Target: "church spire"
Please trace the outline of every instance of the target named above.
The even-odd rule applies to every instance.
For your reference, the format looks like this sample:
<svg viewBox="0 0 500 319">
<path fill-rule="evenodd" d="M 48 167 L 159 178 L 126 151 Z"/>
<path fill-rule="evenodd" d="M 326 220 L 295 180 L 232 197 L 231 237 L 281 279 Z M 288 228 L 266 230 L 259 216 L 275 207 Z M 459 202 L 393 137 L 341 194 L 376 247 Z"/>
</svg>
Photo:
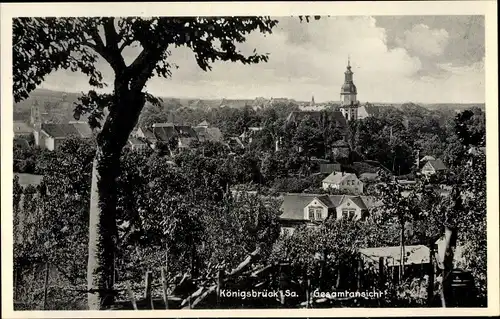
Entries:
<svg viewBox="0 0 500 319">
<path fill-rule="evenodd" d="M 357 119 L 357 108 L 359 105 L 357 99 L 357 89 L 354 83 L 353 78 L 353 72 L 351 71 L 350 56 L 349 54 L 347 64 L 347 68 L 345 72 L 345 79 L 344 83 L 341 88 L 340 99 L 341 97 L 341 111 L 348 121 Z"/>
</svg>

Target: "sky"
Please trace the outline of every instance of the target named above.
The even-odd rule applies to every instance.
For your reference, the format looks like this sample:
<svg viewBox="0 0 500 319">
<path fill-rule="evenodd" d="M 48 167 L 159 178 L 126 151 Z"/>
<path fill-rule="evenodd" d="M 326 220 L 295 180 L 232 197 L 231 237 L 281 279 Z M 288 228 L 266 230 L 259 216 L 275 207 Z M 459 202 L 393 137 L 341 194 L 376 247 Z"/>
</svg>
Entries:
<svg viewBox="0 0 500 319">
<path fill-rule="evenodd" d="M 174 48 L 169 60 L 178 66 L 169 79 L 153 78 L 147 83 L 147 91 L 155 95 L 167 97 L 218 99 L 253 99 L 257 97 L 274 98 L 286 97 L 308 102 L 313 96 L 316 102 L 339 100 L 340 88 L 344 80 L 344 74 L 349 56 L 358 92 L 358 100 L 366 102 L 407 103 L 485 103 L 485 73 L 484 69 L 485 43 L 484 16 L 345 16 L 341 17 L 326 17 L 306 23 L 295 17 L 278 17 L 279 22 L 272 34 L 265 36 L 259 33 L 249 35 L 246 42 L 237 46 L 244 52 L 269 53 L 269 61 L 265 63 L 246 65 L 228 62 L 215 62 L 211 71 L 205 73 L 196 64 L 193 53 L 185 48 Z M 42 87 L 48 89 L 75 92 L 85 91 L 90 89 L 85 75 L 68 71 L 58 71 L 48 76 Z M 113 71 L 101 60 L 99 66 L 108 82 L 112 83 Z M 128 48 L 124 52 L 126 62 L 131 63 L 141 48 Z"/>
</svg>

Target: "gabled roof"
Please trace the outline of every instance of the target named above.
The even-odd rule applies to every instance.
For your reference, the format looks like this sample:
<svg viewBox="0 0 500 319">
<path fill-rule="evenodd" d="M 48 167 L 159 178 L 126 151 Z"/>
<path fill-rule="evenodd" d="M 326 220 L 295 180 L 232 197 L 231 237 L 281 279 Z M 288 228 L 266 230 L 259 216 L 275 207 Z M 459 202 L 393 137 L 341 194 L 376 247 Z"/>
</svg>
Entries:
<svg viewBox="0 0 500 319">
<path fill-rule="evenodd" d="M 131 136 L 130 136 L 128 140 L 128 143 L 131 145 L 147 145 L 147 143 L 135 137 Z"/>
<path fill-rule="evenodd" d="M 214 127 L 210 127 L 196 126 L 198 127 L 193 127 L 193 129 L 197 135 L 198 139 L 201 141 L 209 140 L 210 141 L 220 142 L 222 139 L 222 134 L 219 128 Z"/>
<path fill-rule="evenodd" d="M 177 136 L 177 133 L 173 126 L 163 126 L 159 127 L 153 127 L 153 131 L 156 138 L 161 141 L 167 141 L 172 138 Z"/>
<path fill-rule="evenodd" d="M 70 124 L 61 124 L 43 123 L 41 126 L 41 130 L 51 137 L 56 138 L 66 138 L 71 135 L 77 136 L 81 137 L 81 136 L 80 132 L 76 129 L 74 125 Z"/>
<path fill-rule="evenodd" d="M 431 160 L 435 160 L 435 158 L 433 156 L 427 155 L 425 156 L 419 161 L 424 162 Z"/>
<path fill-rule="evenodd" d="M 370 116 L 369 112 L 368 111 L 365 106 L 366 105 L 360 105 L 358 108 L 358 118 L 362 119 Z"/>
<path fill-rule="evenodd" d="M 348 199 L 350 200 L 361 209 L 367 209 L 367 205 L 366 207 L 365 203 L 361 197 L 349 197 Z"/>
<path fill-rule="evenodd" d="M 280 219 L 287 219 L 304 220 L 304 213 L 303 209 L 318 195 L 314 194 L 288 194 L 283 197 L 283 201 L 281 205 L 281 209 L 283 213 L 280 215 Z"/>
<path fill-rule="evenodd" d="M 437 160 L 429 160 L 427 163 L 433 167 L 436 171 L 439 170 L 446 170 L 446 166 L 444 164 L 440 159 L 435 159 Z"/>
<path fill-rule="evenodd" d="M 13 126 L 15 136 L 16 135 L 20 135 L 29 134 L 33 132 L 33 128 L 28 124 L 24 122 L 18 121 L 14 121 Z"/>
<path fill-rule="evenodd" d="M 329 208 L 331 208 L 335 207 L 335 203 L 332 201 L 328 195 L 321 195 L 323 196 L 314 197 L 318 200 L 324 205 Z"/>
<path fill-rule="evenodd" d="M 205 126 L 207 127 L 211 125 L 205 120 L 203 121 L 196 126 L 201 127 L 205 127 Z"/>
<path fill-rule="evenodd" d="M 162 123 L 156 123 L 152 124 L 153 129 L 154 128 L 161 127 L 173 127 L 174 125 L 174 123 L 172 122 L 166 122 Z"/>
<path fill-rule="evenodd" d="M 153 128 L 144 127 L 140 127 L 142 128 L 139 128 L 143 134 L 145 138 L 151 141 L 154 140 L 156 140 L 156 137 L 152 129 Z"/>
<path fill-rule="evenodd" d="M 320 172 L 323 173 L 331 174 L 333 172 L 342 170 L 341 169 L 341 164 L 337 163 L 320 163 Z"/>
<path fill-rule="evenodd" d="M 288 193 L 283 195 L 283 201 L 280 208 L 283 213 L 280 215 L 280 219 L 304 220 L 304 208 L 315 199 L 317 199 L 324 205 L 330 209 L 338 206 L 347 200 L 350 200 L 362 209 L 368 209 L 376 205 L 375 201 L 368 196 L 342 195 L 311 194 L 302 193 L 296 194 Z"/>
<path fill-rule="evenodd" d="M 356 175 L 352 173 L 332 172 L 330 175 L 325 178 L 322 182 L 325 183 L 336 184 L 340 184 L 343 180 L 352 175 Z"/>
<path fill-rule="evenodd" d="M 70 124 L 72 124 L 79 133 L 81 137 L 85 138 L 89 138 L 93 136 L 92 130 L 87 122 L 70 122 Z"/>
</svg>

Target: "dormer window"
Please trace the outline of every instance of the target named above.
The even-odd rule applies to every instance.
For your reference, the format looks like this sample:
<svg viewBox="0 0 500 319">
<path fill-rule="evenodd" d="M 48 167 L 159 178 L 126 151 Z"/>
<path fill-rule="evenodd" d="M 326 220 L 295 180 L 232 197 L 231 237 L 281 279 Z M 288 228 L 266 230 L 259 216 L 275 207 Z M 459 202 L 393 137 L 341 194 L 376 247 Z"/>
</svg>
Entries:
<svg viewBox="0 0 500 319">
<path fill-rule="evenodd" d="M 323 214 L 323 208 L 321 207 L 314 207 L 312 206 L 308 208 L 308 219 L 311 220 L 319 221 L 324 219 Z"/>
</svg>

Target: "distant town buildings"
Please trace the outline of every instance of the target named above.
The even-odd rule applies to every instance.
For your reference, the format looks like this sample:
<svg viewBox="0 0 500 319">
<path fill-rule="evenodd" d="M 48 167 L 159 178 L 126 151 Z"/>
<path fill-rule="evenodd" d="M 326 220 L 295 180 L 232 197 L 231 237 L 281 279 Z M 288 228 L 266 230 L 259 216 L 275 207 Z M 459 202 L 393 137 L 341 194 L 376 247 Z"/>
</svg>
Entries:
<svg viewBox="0 0 500 319">
<path fill-rule="evenodd" d="M 298 107 L 302 111 L 319 111 L 328 109 L 339 110 L 348 122 L 354 120 L 363 119 L 370 116 L 369 112 L 366 107 L 357 100 L 357 88 L 354 82 L 352 69 L 351 71 L 350 59 L 348 59 L 347 69 L 344 73 L 344 83 L 341 88 L 340 93 L 340 100 L 336 102 L 316 103 L 313 95 L 310 104 L 303 104 Z"/>
</svg>

